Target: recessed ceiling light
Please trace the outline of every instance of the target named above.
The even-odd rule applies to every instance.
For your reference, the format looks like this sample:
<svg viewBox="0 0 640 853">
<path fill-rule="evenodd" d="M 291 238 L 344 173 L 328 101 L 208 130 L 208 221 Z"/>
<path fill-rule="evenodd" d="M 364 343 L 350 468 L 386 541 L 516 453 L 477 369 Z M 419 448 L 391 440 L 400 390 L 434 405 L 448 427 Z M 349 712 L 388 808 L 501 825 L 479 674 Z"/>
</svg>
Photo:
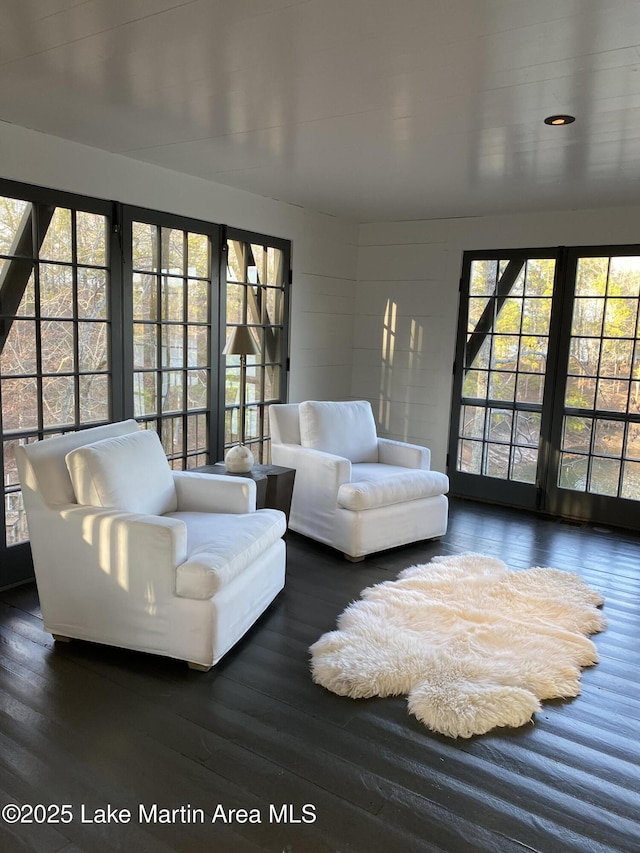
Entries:
<svg viewBox="0 0 640 853">
<path fill-rule="evenodd" d="M 575 117 L 570 115 L 552 115 L 544 119 L 544 123 L 548 125 L 557 126 L 561 126 L 573 123 L 575 121 Z"/>
</svg>

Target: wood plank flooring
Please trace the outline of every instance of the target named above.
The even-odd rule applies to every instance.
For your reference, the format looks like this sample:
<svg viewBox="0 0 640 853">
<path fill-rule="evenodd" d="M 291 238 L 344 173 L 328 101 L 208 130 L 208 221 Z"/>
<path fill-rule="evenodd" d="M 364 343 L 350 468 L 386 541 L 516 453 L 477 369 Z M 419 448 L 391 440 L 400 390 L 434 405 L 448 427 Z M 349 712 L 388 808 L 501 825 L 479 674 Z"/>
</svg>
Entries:
<svg viewBox="0 0 640 853">
<path fill-rule="evenodd" d="M 506 850 L 551 853 L 637 853 L 640 849 L 640 542 L 639 536 L 555 522 L 517 511 L 452 500 L 449 533 L 439 541 L 393 550 L 352 566 L 335 552 L 291 533 L 288 542 L 288 586 L 248 636 L 209 674 L 194 673 L 178 662 L 79 642 L 56 646 L 42 628 L 35 586 L 29 585 L 0 593 L 0 804 L 71 805 L 73 818 L 70 823 L 12 825 L 0 820 L 0 851 L 48 853 L 169 852 L 386 853 L 501 853 Z M 333 695 L 310 681 L 307 647 L 335 624 L 336 615 L 368 585 L 395 577 L 399 570 L 437 555 L 475 551 L 503 558 L 512 568 L 546 565 L 575 570 L 604 594 L 608 629 L 594 638 L 602 661 L 582 674 L 583 695 L 569 702 L 546 702 L 531 725 L 458 742 L 433 734 L 407 713 L 404 698 L 355 701 Z M 132 812 L 129 824 L 88 822 L 109 805 Z M 179 810 L 169 823 L 153 822 L 152 805 Z M 230 809 L 244 809 L 257 823 L 224 820 Z"/>
</svg>

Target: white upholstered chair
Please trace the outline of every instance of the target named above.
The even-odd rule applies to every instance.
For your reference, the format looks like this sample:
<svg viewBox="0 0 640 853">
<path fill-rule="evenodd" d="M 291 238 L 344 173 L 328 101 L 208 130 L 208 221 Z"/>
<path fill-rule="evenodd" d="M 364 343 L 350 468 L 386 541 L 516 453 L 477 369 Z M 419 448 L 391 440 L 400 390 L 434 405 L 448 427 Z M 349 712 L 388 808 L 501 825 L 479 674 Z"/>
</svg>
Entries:
<svg viewBox="0 0 640 853">
<path fill-rule="evenodd" d="M 61 640 L 75 638 L 186 660 L 192 668 L 206 670 L 215 664 L 245 633 L 283 587 L 285 575 L 285 516 L 277 510 L 255 510 L 255 483 L 249 479 L 171 470 L 157 435 L 151 431 L 141 431 L 133 420 L 63 435 L 18 448 L 16 453 L 29 529 L 35 572 L 45 629 Z"/>
<path fill-rule="evenodd" d="M 425 539 L 435 538 L 446 533 L 448 516 L 448 478 L 444 474 L 430 470 L 430 451 L 425 447 L 379 438 L 370 404 L 366 401 L 338 402 L 305 401 L 299 404 L 272 405 L 269 410 L 272 436 L 272 460 L 274 464 L 294 468 L 296 472 L 289 528 L 341 550 L 348 559 L 356 561 L 371 553 Z"/>
</svg>

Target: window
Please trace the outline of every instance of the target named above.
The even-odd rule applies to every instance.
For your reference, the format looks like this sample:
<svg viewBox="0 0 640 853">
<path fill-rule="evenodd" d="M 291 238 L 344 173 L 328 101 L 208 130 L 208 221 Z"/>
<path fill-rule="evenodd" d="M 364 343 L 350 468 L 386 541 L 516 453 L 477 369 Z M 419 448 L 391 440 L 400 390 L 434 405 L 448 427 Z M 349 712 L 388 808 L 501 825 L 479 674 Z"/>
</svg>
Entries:
<svg viewBox="0 0 640 853">
<path fill-rule="evenodd" d="M 15 446 L 59 433 L 109 421 L 113 416 L 113 380 L 111 334 L 112 309 L 111 290 L 110 204 L 49 192 L 45 201 L 38 191 L 10 194 L 15 185 L 8 183 L 0 201 L 0 406 L 2 429 L 2 460 L 4 479 L 4 535 L 0 550 L 28 542 L 28 535 L 15 459 Z M 4 576 L 0 583 L 13 581 Z"/>
<path fill-rule="evenodd" d="M 456 451 L 456 471 L 485 476 L 519 483 L 535 484 L 539 446 L 556 261 L 554 257 L 527 257 L 513 255 L 509 258 L 477 258 L 470 261 L 466 329 L 460 418 Z"/>
<path fill-rule="evenodd" d="M 173 469 L 191 468 L 208 463 L 210 451 L 217 455 L 215 415 L 210 414 L 217 409 L 217 366 L 219 346 L 218 321 L 220 306 L 218 263 L 218 226 L 150 212 L 128 210 L 124 219 L 125 253 L 131 260 L 131 279 L 126 282 L 131 288 L 131 300 L 125 301 L 131 312 L 131 387 L 125 394 L 133 403 L 132 415 L 144 426 L 157 431 Z"/>
<path fill-rule="evenodd" d="M 221 225 L 0 180 L 0 460 L 4 477 L 0 545 L 0 588 L 32 576 L 26 521 L 15 459 L 16 445 L 133 416 L 146 428 L 157 430 L 173 469 L 191 468 L 223 458 L 224 446 L 237 442 L 239 365 L 221 356 L 226 328 L 239 323 L 249 323 L 260 346 L 260 356 L 250 361 L 248 380 L 247 439 L 259 460 L 269 459 L 268 404 L 285 400 L 288 329 L 289 242 L 230 230 L 223 240 Z"/>
<path fill-rule="evenodd" d="M 640 528 L 640 404 L 640 246 L 623 246 L 532 251 L 465 253 L 449 457 L 452 489 L 459 494 L 539 509 L 562 516 Z"/>
<path fill-rule="evenodd" d="M 269 404 L 286 401 L 289 275 L 290 261 L 289 244 L 285 241 L 228 229 L 227 234 L 226 312 L 227 336 L 235 325 L 249 325 L 261 354 L 247 357 L 245 429 L 245 442 L 250 448 L 257 462 L 270 462 Z M 240 441 L 240 369 L 239 356 L 227 356 L 225 375 L 225 449 Z"/>
<path fill-rule="evenodd" d="M 568 334 L 569 350 L 562 413 L 558 482 L 560 488 L 574 492 L 640 501 L 640 331 L 639 322 L 640 290 L 640 255 L 589 256 L 581 254 L 576 263 L 573 306 Z"/>
</svg>

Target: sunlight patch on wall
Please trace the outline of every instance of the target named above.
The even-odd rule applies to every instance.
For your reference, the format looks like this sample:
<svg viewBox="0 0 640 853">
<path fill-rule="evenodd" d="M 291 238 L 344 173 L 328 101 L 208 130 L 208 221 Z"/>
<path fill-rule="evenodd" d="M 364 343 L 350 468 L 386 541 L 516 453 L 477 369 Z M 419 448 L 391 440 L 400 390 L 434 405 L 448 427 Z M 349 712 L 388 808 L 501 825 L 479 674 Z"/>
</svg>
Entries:
<svg viewBox="0 0 640 853">
<path fill-rule="evenodd" d="M 422 384 L 422 374 L 425 331 L 423 325 L 412 319 L 410 324 L 408 370 L 408 382 L 405 397 L 402 440 L 408 441 L 410 434 L 410 416 L 414 401 L 412 391 L 414 387 Z"/>
<path fill-rule="evenodd" d="M 378 409 L 378 420 L 382 427 L 388 431 L 390 424 L 391 392 L 396 339 L 397 317 L 397 303 L 388 299 L 386 305 L 382 333 L 381 366 L 380 387 Z"/>
<path fill-rule="evenodd" d="M 148 581 L 146 587 L 145 597 L 147 614 L 153 616 L 157 615 L 157 606 L 155 590 L 152 581 Z"/>
</svg>

